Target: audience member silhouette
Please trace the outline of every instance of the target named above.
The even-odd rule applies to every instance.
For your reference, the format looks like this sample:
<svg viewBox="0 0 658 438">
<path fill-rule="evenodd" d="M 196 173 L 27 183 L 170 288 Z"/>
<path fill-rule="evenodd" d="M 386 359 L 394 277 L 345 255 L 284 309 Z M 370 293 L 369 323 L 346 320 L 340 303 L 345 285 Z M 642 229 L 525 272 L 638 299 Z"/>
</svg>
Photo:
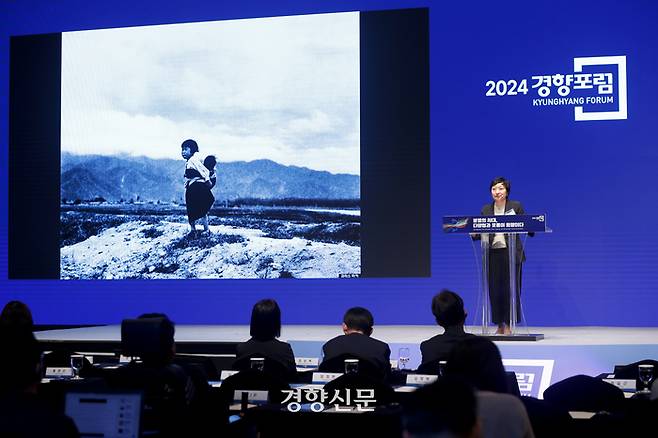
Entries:
<svg viewBox="0 0 658 438">
<path fill-rule="evenodd" d="M 0 326 L 24 327 L 29 330 L 33 330 L 33 320 L 31 312 L 28 306 L 24 303 L 19 301 L 14 300 L 8 302 L 4 307 L 0 316 Z"/>
<path fill-rule="evenodd" d="M 411 438 L 431 437 L 456 438 L 475 438 L 481 436 L 481 427 L 477 415 L 477 407 L 475 394 L 473 388 L 461 379 L 444 377 L 429 385 L 420 388 L 410 395 L 409 399 L 405 406 L 403 417 L 404 436 Z"/>
<path fill-rule="evenodd" d="M 641 420 L 655 412 L 658 395 L 658 379 L 654 382 L 650 400 L 635 400 L 634 411 L 624 404 L 623 393 L 613 386 L 587 376 L 576 376 L 555 384 L 545 391 L 545 400 L 516 397 L 510 394 L 500 352 L 494 342 L 464 332 L 465 311 L 462 299 L 453 291 L 443 290 L 432 299 L 432 313 L 445 332 L 421 343 L 422 363 L 418 370 L 438 368 L 438 361 L 446 360 L 445 373 L 437 382 L 417 390 L 405 401 L 402 422 L 405 437 L 439 437 L 534 438 L 533 424 L 537 429 L 537 436 L 570 435 L 575 429 L 564 408 L 575 410 L 609 411 L 613 414 L 599 415 L 584 428 L 582 435 L 632 431 L 649 431 Z M 270 391 L 270 402 L 280 402 L 289 382 L 296 374 L 294 354 L 290 345 L 277 339 L 281 332 L 281 311 L 275 299 L 262 299 L 252 308 L 249 340 L 238 345 L 236 364 L 243 371 L 225 380 L 221 388 L 222 394 L 212 401 L 206 376 L 196 371 L 195 364 L 175 364 L 175 325 L 165 314 L 152 313 L 122 322 L 122 346 L 140 359 L 107 374 L 108 383 L 113 387 L 143 390 L 145 403 L 144 418 L 145 430 L 165 436 L 199 435 L 210 426 L 219 428 L 217 405 L 227 406 L 234 400 L 236 389 L 261 389 Z M 9 301 L 0 313 L 0 346 L 3 356 L 0 366 L 0 436 L 35 437 L 77 437 L 79 432 L 71 419 L 55 412 L 36 396 L 43 361 L 37 340 L 32 333 L 33 321 L 29 308 L 19 301 Z M 352 307 L 344 314 L 342 328 L 343 334 L 324 343 L 321 370 L 343 372 L 345 358 L 359 358 L 359 373 L 347 373 L 324 387 L 330 392 L 364 389 L 375 390 L 377 404 L 385 404 L 396 399 L 394 392 L 382 379 L 390 373 L 390 349 L 387 344 L 371 337 L 375 319 L 366 308 Z M 281 371 L 273 375 L 249 369 L 252 357 L 264 357 L 267 363 L 275 363 Z M 632 364 L 625 368 L 631 374 L 638 364 Z M 372 369 L 378 374 L 360 373 Z M 527 413 L 532 413 L 532 425 Z"/>
<path fill-rule="evenodd" d="M 275 363 L 270 367 L 276 369 L 268 370 L 275 374 L 284 374 L 279 376 L 287 380 L 293 379 L 296 374 L 296 367 L 294 355 L 290 345 L 277 339 L 280 335 L 281 329 L 281 311 L 276 301 L 272 299 L 264 299 L 257 302 L 253 307 L 251 315 L 250 330 L 251 338 L 247 341 L 237 345 L 237 351 L 236 368 L 245 369 L 250 366 L 249 359 L 257 356 L 267 358 Z"/>
<path fill-rule="evenodd" d="M 605 382 L 600 379 L 585 375 L 575 375 L 550 385 L 544 392 L 544 399 L 554 404 L 565 408 L 570 411 L 583 411 L 594 412 L 605 411 L 610 412 L 619 408 L 625 402 L 625 397 L 623 391 L 615 385 Z"/>
<path fill-rule="evenodd" d="M 122 347 L 125 353 L 138 355 L 141 361 L 133 361 L 117 370 L 110 377 L 110 384 L 121 388 L 142 390 L 144 394 L 145 412 L 145 427 L 150 430 L 158 431 L 166 435 L 175 436 L 190 428 L 191 406 L 196 400 L 197 392 L 191 376 L 180 366 L 173 363 L 176 349 L 174 340 L 175 328 L 173 322 L 164 314 L 152 313 L 142 315 L 136 320 L 123 320 L 122 325 Z"/>
<path fill-rule="evenodd" d="M 39 346 L 32 332 L 24 327 L 13 327 L 1 326 L 0 331 L 0 348 L 4 354 L 0 364 L 0 436 L 35 438 L 46 437 L 65 438 L 78 436 L 77 428 L 71 419 L 54 411 L 37 397 L 37 389 L 41 375 Z"/>
<path fill-rule="evenodd" d="M 390 373 L 390 348 L 386 343 L 371 337 L 373 331 L 374 319 L 370 311 L 362 307 L 352 307 L 346 312 L 343 319 L 342 329 L 344 334 L 336 337 L 325 343 L 323 347 L 324 365 L 331 363 L 334 359 L 350 356 L 361 360 L 373 366 L 383 377 Z M 336 371 L 343 371 L 343 364 L 339 363 Z"/>
<path fill-rule="evenodd" d="M 482 430 L 484 438 L 495 438 L 499 437 L 512 438 L 526 438 L 535 437 L 526 409 L 520 399 L 507 393 L 507 385 L 506 376 L 500 353 L 495 344 L 486 338 L 478 337 L 474 337 L 464 340 L 455 345 L 450 352 L 446 366 L 446 376 L 460 378 L 469 383 L 477 390 L 476 394 L 478 407 L 478 414 L 482 422 Z"/>
<path fill-rule="evenodd" d="M 485 338 L 477 337 L 472 337 L 456 344 L 450 352 L 446 366 L 446 374 L 460 377 L 470 383 L 478 390 L 502 393 L 507 392 L 507 385 L 505 372 L 500 353 L 496 345 L 491 341 Z"/>
<path fill-rule="evenodd" d="M 438 374 L 439 361 L 447 361 L 449 354 L 454 345 L 460 341 L 475 336 L 464 331 L 464 325 L 467 314 L 464 309 L 463 299 L 454 292 L 447 290 L 443 290 L 432 298 L 432 311 L 438 325 L 444 328 L 444 333 L 435 336 L 422 342 L 420 346 L 422 357 L 421 364 L 419 368 L 419 372 L 432 374 Z"/>
</svg>

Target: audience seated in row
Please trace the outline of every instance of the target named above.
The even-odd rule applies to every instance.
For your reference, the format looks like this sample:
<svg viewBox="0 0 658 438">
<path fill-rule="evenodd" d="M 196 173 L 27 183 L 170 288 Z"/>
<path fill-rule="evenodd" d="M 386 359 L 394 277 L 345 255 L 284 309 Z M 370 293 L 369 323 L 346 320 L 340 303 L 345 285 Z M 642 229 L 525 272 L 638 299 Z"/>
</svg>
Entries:
<svg viewBox="0 0 658 438">
<path fill-rule="evenodd" d="M 324 359 L 320 367 L 322 371 L 344 372 L 344 359 L 357 357 L 362 363 L 360 367 L 381 380 L 390 373 L 390 349 L 387 344 L 371 337 L 374 324 L 373 316 L 367 309 L 360 307 L 353 307 L 345 313 L 342 326 L 343 334 L 332 339 L 323 346 Z M 257 357 L 265 358 L 267 371 L 289 381 L 295 378 L 296 370 L 294 354 L 289 344 L 278 340 L 281 329 L 281 311 L 276 301 L 272 299 L 264 299 L 254 305 L 251 316 L 250 331 L 251 338 L 237 346 L 237 357 L 233 369 L 244 370 L 250 368 L 250 359 Z"/>
<path fill-rule="evenodd" d="M 438 325 L 444 328 L 444 332 L 422 342 L 420 346 L 422 358 L 421 364 L 418 369 L 419 372 L 429 374 L 439 374 L 439 361 L 446 361 L 453 346 L 462 340 L 476 336 L 465 332 L 464 326 L 467 315 L 462 298 L 454 292 L 448 290 L 444 290 L 433 297 L 431 308 L 434 316 Z"/>
<path fill-rule="evenodd" d="M 344 359 L 355 358 L 361 360 L 361 368 L 367 370 L 369 374 L 384 378 L 390 374 L 390 349 L 386 343 L 371 337 L 373 331 L 374 319 L 370 311 L 362 307 L 352 307 L 345 313 L 342 326 L 343 334 L 332 339 L 325 343 L 322 349 L 324 359 L 320 367 L 322 371 L 342 372 L 344 368 Z M 251 316 L 250 331 L 251 338 L 237 346 L 237 357 L 234 368 L 240 370 L 249 368 L 249 359 L 256 357 L 265 357 L 270 368 L 277 364 L 284 368 L 285 376 L 290 381 L 295 375 L 294 355 L 289 344 L 278 340 L 281 328 L 281 310 L 274 299 L 264 299 L 254 305 Z M 446 290 L 433 297 L 431 308 L 437 322 L 446 331 L 421 343 L 422 363 L 418 371 L 430 374 L 439 374 L 439 361 L 445 361 L 454 345 L 460 341 L 475 336 L 464 331 L 464 325 L 467 314 L 460 296 L 454 292 Z"/>
<path fill-rule="evenodd" d="M 622 431 L 643 416 L 622 413 L 623 395 L 619 389 L 597 379 L 577 376 L 555 384 L 544 392 L 548 401 L 511 396 L 500 353 L 494 342 L 465 333 L 463 327 L 466 314 L 461 297 L 445 289 L 432 300 L 432 313 L 446 332 L 422 343 L 423 365 L 434 365 L 440 360 L 446 360 L 445 374 L 435 383 L 417 390 L 405 410 L 404 421 L 405 436 L 474 437 L 534 437 L 533 425 L 538 436 L 568 435 L 571 431 L 566 412 L 556 406 L 579 410 L 613 410 L 625 418 L 626 423 L 616 423 L 617 429 L 610 429 L 610 416 L 600 415 L 599 431 Z M 145 314 L 134 320 L 125 320 L 122 325 L 122 345 L 124 353 L 141 358 L 106 375 L 109 385 L 119 388 L 139 389 L 144 392 L 146 430 L 155 430 L 166 436 L 196 433 L 199 426 L 216 425 L 217 421 L 199 422 L 192 413 L 200 410 L 198 403 L 201 394 L 208 390 L 207 379 L 192 368 L 175 364 L 174 323 L 163 314 Z M 40 352 L 33 334 L 31 312 L 21 302 L 10 302 L 0 316 L 0 347 L 10 360 L 0 361 L 0 436 L 77 436 L 75 425 L 65 416 L 54 412 L 39 401 L 35 394 L 40 377 Z M 290 345 L 277 339 L 281 330 L 281 310 L 273 299 L 258 301 L 252 310 L 249 340 L 239 345 L 237 365 L 243 360 L 244 372 L 225 380 L 221 388 L 228 400 L 233 398 L 233 389 L 249 389 L 243 386 L 261 380 L 264 387 L 276 395 L 271 401 L 281 401 L 281 394 L 295 372 L 294 356 Z M 336 366 L 329 371 L 343 372 L 345 358 L 358 358 L 360 374 L 349 373 L 325 386 L 332 391 L 352 387 L 373 389 L 378 393 L 377 402 L 385 404 L 397 399 L 389 385 L 381 378 L 390 372 L 390 350 L 387 344 L 371 337 L 375 320 L 367 309 L 356 307 L 348 310 L 343 319 L 343 333 L 323 345 L 324 360 L 320 367 Z M 251 357 L 262 357 L 280 365 L 278 381 L 249 368 Z M 590 401 L 593 395 L 596 402 L 591 406 L 580 403 L 586 395 Z M 651 406 L 646 405 L 643 412 L 650 412 Z M 581 384 L 574 395 L 574 384 Z M 654 399 L 658 388 L 654 381 Z M 614 403 L 601 404 L 606 399 Z"/>
</svg>

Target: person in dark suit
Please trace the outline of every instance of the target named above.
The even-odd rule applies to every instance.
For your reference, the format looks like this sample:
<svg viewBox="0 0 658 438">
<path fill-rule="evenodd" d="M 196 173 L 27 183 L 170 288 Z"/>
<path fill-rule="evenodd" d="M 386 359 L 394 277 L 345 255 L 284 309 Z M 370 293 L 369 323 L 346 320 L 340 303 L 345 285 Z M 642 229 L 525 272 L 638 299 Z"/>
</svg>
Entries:
<svg viewBox="0 0 658 438">
<path fill-rule="evenodd" d="M 473 387 L 461 379 L 455 378 L 443 377 L 428 385 L 424 386 L 409 394 L 403 401 L 402 425 L 404 432 L 402 436 L 409 438 L 434 437 L 483 437 L 480 422 L 477 415 L 477 400 Z"/>
<path fill-rule="evenodd" d="M 237 356 L 236 363 L 242 362 L 245 358 L 256 356 L 262 356 L 282 365 L 286 372 L 285 378 L 293 378 L 296 373 L 296 367 L 294 355 L 291 347 L 288 343 L 280 341 L 276 338 L 280 336 L 281 328 L 281 311 L 276 301 L 272 299 L 264 299 L 257 302 L 252 309 L 250 328 L 250 333 L 251 337 L 248 341 L 238 344 L 237 349 Z"/>
<path fill-rule="evenodd" d="M 39 397 L 38 390 L 41 374 L 39 345 L 30 328 L 23 326 L 0 326 L 0 348 L 4 355 L 0 363 L 0 437 L 22 437 L 29 438 L 44 437 L 71 438 L 80 436 L 76 426 L 70 418 L 60 413 Z"/>
<path fill-rule="evenodd" d="M 508 235 L 500 233 L 489 233 L 488 275 L 489 296 L 492 320 L 498 326 L 496 334 L 511 334 L 510 323 L 510 280 L 508 248 L 509 244 Z M 525 214 L 522 203 L 508 199 L 511 188 L 510 181 L 503 177 L 498 177 L 490 182 L 490 190 L 494 202 L 482 206 L 481 215 L 485 216 L 504 215 L 521 215 Z M 526 260 L 520 236 L 516 233 L 515 238 L 516 248 L 515 255 L 516 261 L 515 265 L 516 277 L 516 307 L 517 323 L 521 318 L 521 310 L 520 299 L 522 263 Z M 479 239 L 481 235 L 475 234 L 473 239 Z M 534 233 L 529 233 L 530 237 Z"/>
<path fill-rule="evenodd" d="M 460 341 L 475 336 L 464 331 L 464 325 L 467 314 L 465 310 L 462 298 L 454 292 L 445 289 L 432 298 L 432 312 L 435 317 L 437 324 L 444 328 L 445 332 L 422 342 L 420 346 L 421 350 L 422 358 L 420 369 L 428 368 L 437 369 L 439 361 L 446 361 L 450 352 L 454 345 Z"/>
<path fill-rule="evenodd" d="M 202 398 L 208 390 L 207 378 L 196 374 L 188 368 L 174 363 L 176 351 L 175 338 L 175 324 L 163 313 L 147 313 L 141 315 L 136 319 L 127 319 L 122 321 L 121 333 L 122 349 L 126 355 L 138 356 L 142 361 L 135 360 L 115 370 L 110 370 L 106 376 L 110 388 L 124 390 L 138 390 L 143 392 L 145 406 L 143 424 L 146 430 L 159 432 L 164 436 L 181 436 L 183 431 L 201 424 L 190 420 L 196 415 L 196 408 L 206 401 Z M 189 432 L 194 435 L 194 431 Z"/>
<path fill-rule="evenodd" d="M 343 319 L 342 329 L 344 334 L 336 337 L 325 343 L 323 347 L 324 362 L 327 362 L 336 357 L 347 355 L 351 355 L 359 359 L 367 361 L 373 365 L 384 375 L 390 374 L 390 348 L 386 343 L 371 337 L 373 330 L 374 320 L 371 312 L 362 307 L 353 307 L 346 312 Z"/>
<path fill-rule="evenodd" d="M 526 410 L 519 397 L 511 394 L 499 349 L 491 340 L 480 336 L 475 336 L 464 340 L 455 345 L 451 351 L 446 365 L 445 376 L 450 379 L 459 379 L 469 384 L 475 389 L 477 413 L 482 425 L 482 437 L 534 438 L 534 433 Z"/>
</svg>

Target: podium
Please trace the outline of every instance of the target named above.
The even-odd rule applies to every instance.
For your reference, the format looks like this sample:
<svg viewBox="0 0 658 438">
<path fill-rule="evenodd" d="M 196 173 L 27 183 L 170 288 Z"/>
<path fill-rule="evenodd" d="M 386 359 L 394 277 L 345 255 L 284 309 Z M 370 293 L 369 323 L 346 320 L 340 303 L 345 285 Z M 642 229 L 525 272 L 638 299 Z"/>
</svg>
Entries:
<svg viewBox="0 0 658 438">
<path fill-rule="evenodd" d="M 474 241 L 479 240 L 480 244 L 477 260 L 480 289 L 480 311 L 482 335 L 497 340 L 513 340 L 536 341 L 544 338 L 544 334 L 521 333 L 517 326 L 522 317 L 520 295 L 521 263 L 517 264 L 518 254 L 517 247 L 521 244 L 520 237 L 532 233 L 541 233 L 552 232 L 546 227 L 546 214 L 529 215 L 469 216 L 443 216 L 443 231 L 448 234 L 465 235 Z M 501 289 L 509 289 L 502 292 L 503 296 L 496 296 L 496 313 L 500 313 L 501 307 L 503 315 L 496 316 L 509 326 L 511 334 L 495 336 L 492 332 L 492 306 L 490 298 L 494 288 L 499 294 Z M 497 234 L 503 235 L 505 242 L 504 249 L 492 246 L 493 236 Z M 493 288 L 490 282 L 493 274 L 495 284 Z M 501 267 L 500 260 L 507 260 Z M 493 262 L 497 268 L 491 270 Z M 496 261 L 491 260 L 494 253 Z"/>
</svg>

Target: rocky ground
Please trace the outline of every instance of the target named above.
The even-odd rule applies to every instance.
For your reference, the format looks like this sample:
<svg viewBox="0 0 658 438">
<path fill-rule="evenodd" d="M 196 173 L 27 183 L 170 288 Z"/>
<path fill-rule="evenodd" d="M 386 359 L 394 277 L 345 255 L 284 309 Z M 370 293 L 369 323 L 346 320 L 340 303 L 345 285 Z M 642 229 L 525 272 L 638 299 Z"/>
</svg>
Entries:
<svg viewBox="0 0 658 438">
<path fill-rule="evenodd" d="M 244 228 L 227 225 L 210 225 L 210 233 L 189 234 L 189 225 L 164 220 L 157 222 L 134 220 L 110 227 L 81 241 L 61 247 L 61 279 L 171 279 L 204 278 L 334 278 L 342 274 L 360 274 L 360 247 L 342 243 L 328 243 L 296 237 L 288 238 L 273 238 L 259 229 Z"/>
</svg>

